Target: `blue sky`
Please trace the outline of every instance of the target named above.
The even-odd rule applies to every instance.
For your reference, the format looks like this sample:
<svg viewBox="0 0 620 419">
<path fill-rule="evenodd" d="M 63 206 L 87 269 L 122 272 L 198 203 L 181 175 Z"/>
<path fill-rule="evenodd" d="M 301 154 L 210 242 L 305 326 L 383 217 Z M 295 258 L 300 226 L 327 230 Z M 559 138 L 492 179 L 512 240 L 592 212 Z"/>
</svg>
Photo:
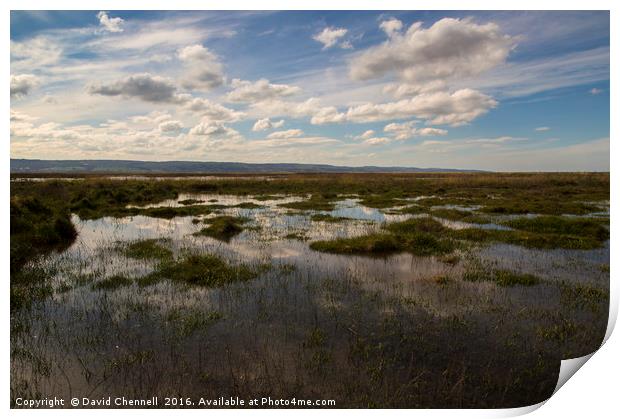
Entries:
<svg viewBox="0 0 620 419">
<path fill-rule="evenodd" d="M 56 11 L 44 12 L 12 12 L 11 17 L 11 154 L 13 158 L 175 160 L 324 163 L 356 166 L 381 165 L 499 170 L 609 170 L 609 12 L 393 12 L 358 11 L 262 12 Z"/>
</svg>

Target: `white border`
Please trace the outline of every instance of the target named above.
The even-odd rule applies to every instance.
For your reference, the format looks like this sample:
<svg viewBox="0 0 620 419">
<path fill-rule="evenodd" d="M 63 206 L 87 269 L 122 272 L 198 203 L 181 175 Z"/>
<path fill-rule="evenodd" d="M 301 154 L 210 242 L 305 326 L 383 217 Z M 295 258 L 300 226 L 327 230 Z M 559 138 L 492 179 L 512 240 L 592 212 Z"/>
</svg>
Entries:
<svg viewBox="0 0 620 419">
<path fill-rule="evenodd" d="M 1 235 L 4 286 L 0 295 L 0 302 L 5 311 L 2 317 L 2 378 L 0 388 L 0 398 L 3 402 L 2 411 L 9 410 L 9 236 L 9 163 L 10 150 L 8 117 L 10 104 L 8 86 L 10 71 L 9 51 L 10 47 L 10 10 L 149 10 L 200 10 L 204 9 L 225 10 L 413 10 L 611 10 L 611 74 L 617 74 L 618 27 L 619 2 L 598 0 L 556 2 L 545 0 L 507 0 L 496 2 L 484 0 L 456 1 L 452 0 L 384 1 L 359 0 L 347 2 L 340 0 L 299 0 L 294 2 L 281 0 L 250 1 L 228 0 L 224 3 L 183 0 L 168 1 L 160 0 L 114 0 L 85 2 L 73 0 L 38 1 L 34 0 L 4 0 L 0 17 L 4 62 L 2 68 L 2 109 L 5 117 L 1 119 L 5 163 L 0 166 L 0 186 L 5 204 L 0 206 L 2 212 Z M 513 416 L 530 412 L 532 418 L 556 418 L 611 417 L 617 411 L 620 343 L 617 333 L 609 337 L 617 318 L 619 285 L 613 275 L 610 286 L 611 294 L 610 321 L 604 346 L 589 360 L 584 368 L 539 409 L 540 405 L 522 409 L 488 410 L 387 410 L 380 411 L 350 410 L 345 413 L 365 417 L 388 414 L 393 417 L 409 418 L 413 416 L 439 418 L 463 417 L 480 418 Z M 292 412 L 284 410 L 212 410 L 176 411 L 92 410 L 85 413 L 94 418 L 109 418 L 110 414 L 128 417 L 147 415 L 156 418 L 173 416 L 210 417 L 252 416 L 260 419 L 293 415 L 310 418 L 318 413 L 310 410 Z M 83 417 L 85 410 L 10 410 L 9 417 Z M 611 222 L 611 236 L 616 237 L 616 194 L 614 189 L 618 179 L 617 171 L 612 171 Z M 611 115 L 616 115 L 618 96 L 615 83 L 611 83 Z M 617 147 L 611 144 L 611 168 L 620 163 Z M 323 416 L 334 417 L 342 415 L 341 410 L 326 410 L 319 413 Z M 618 131 L 616 119 L 611 117 L 610 138 Z M 611 261 L 617 259 L 618 253 L 615 246 L 611 246 Z"/>
</svg>

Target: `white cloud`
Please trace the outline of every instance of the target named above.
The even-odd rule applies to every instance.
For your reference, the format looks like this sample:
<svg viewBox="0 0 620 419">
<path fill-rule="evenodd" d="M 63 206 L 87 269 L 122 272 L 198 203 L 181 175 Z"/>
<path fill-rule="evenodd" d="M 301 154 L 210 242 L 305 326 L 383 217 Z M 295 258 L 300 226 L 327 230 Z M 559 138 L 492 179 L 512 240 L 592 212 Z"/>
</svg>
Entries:
<svg viewBox="0 0 620 419">
<path fill-rule="evenodd" d="M 101 11 L 96 15 L 100 22 L 100 26 L 103 31 L 114 32 L 114 33 L 123 32 L 122 25 L 124 21 L 121 17 L 110 18 L 106 11 Z"/>
<path fill-rule="evenodd" d="M 53 96 L 49 94 L 46 94 L 42 99 L 43 102 L 49 104 L 55 105 L 59 103 L 57 99 Z"/>
<path fill-rule="evenodd" d="M 171 121 L 166 121 L 159 124 L 159 130 L 164 133 L 175 132 L 176 132 L 180 131 L 183 127 L 182 123 L 179 121 L 173 120 L 169 120 Z"/>
<path fill-rule="evenodd" d="M 279 128 L 283 126 L 285 122 L 284 120 L 276 121 L 272 121 L 268 118 L 263 118 L 265 119 L 260 119 L 256 121 L 252 128 L 252 131 L 262 131 L 270 129 Z"/>
<path fill-rule="evenodd" d="M 439 140 L 427 140 L 421 143 L 420 147 L 441 153 L 461 152 L 462 150 L 471 149 L 479 150 L 486 149 L 499 149 L 506 148 L 507 145 L 527 141 L 527 138 L 517 138 L 510 136 L 499 136 L 501 137 L 483 138 L 471 138 L 437 141 Z"/>
<path fill-rule="evenodd" d="M 19 98 L 28 95 L 30 91 L 39 85 L 39 79 L 35 76 L 31 74 L 21 74 L 17 75 L 10 75 L 10 96 L 13 98 Z"/>
<path fill-rule="evenodd" d="M 362 123 L 411 118 L 417 118 L 424 119 L 428 124 L 457 126 L 468 123 L 496 106 L 497 102 L 492 98 L 480 92 L 470 89 L 462 89 L 451 93 L 447 92 L 437 92 L 418 95 L 409 99 L 403 99 L 399 101 L 377 104 L 369 102 L 350 107 L 345 111 L 339 111 L 335 106 L 323 106 L 318 98 L 311 98 L 303 102 L 290 102 L 277 100 L 267 101 L 252 105 L 252 111 L 269 116 L 287 116 L 295 118 L 311 117 L 310 122 L 315 125 L 348 122 Z"/>
<path fill-rule="evenodd" d="M 55 64 L 60 60 L 63 54 L 63 49 L 58 43 L 43 36 L 39 36 L 21 41 L 10 41 L 11 70 L 15 72 L 28 72 L 35 68 L 40 70 Z"/>
<path fill-rule="evenodd" d="M 384 132 L 386 132 L 393 136 L 397 140 L 405 140 L 413 137 L 436 136 L 445 135 L 449 132 L 447 130 L 429 127 L 419 128 L 415 127 L 417 121 L 411 121 L 404 123 L 393 123 L 389 124 L 384 127 Z"/>
<path fill-rule="evenodd" d="M 328 123 L 340 123 L 346 121 L 346 115 L 338 111 L 337 108 L 332 106 L 333 107 L 322 107 L 317 110 L 314 114 L 311 119 L 311 123 L 315 125 L 320 125 Z"/>
<path fill-rule="evenodd" d="M 535 131 L 542 132 L 551 130 L 550 129 L 550 127 L 544 126 L 543 127 L 539 127 L 535 128 Z"/>
<path fill-rule="evenodd" d="M 527 139 L 523 138 L 516 138 L 509 136 L 499 136 L 501 137 L 489 138 L 482 138 L 470 139 L 463 141 L 467 144 L 501 144 L 509 142 L 518 141 L 523 141 Z"/>
<path fill-rule="evenodd" d="M 242 119 L 246 116 L 243 112 L 234 110 L 202 98 L 194 98 L 192 99 L 188 99 L 185 104 L 185 108 L 200 115 L 205 119 L 208 119 L 213 121 L 230 122 L 235 122 Z"/>
<path fill-rule="evenodd" d="M 338 41 L 341 38 L 347 34 L 348 30 L 343 28 L 334 28 L 326 27 L 320 32 L 314 35 L 313 39 L 323 44 L 323 49 L 327 49 L 333 47 Z"/>
<path fill-rule="evenodd" d="M 468 123 L 497 105 L 496 101 L 490 97 L 472 89 L 462 89 L 452 93 L 441 92 L 422 94 L 409 99 L 405 99 L 395 102 L 379 104 L 367 103 L 349 108 L 346 114 L 346 120 L 353 122 L 368 122 L 415 117 L 423 119 L 432 124 L 441 125 L 460 125 Z"/>
<path fill-rule="evenodd" d="M 97 37 L 83 46 L 91 50 L 109 52 L 124 50 L 131 50 L 150 53 L 172 55 L 177 48 L 204 42 L 206 39 L 223 38 L 228 38 L 235 35 L 234 24 L 229 21 L 224 23 L 212 22 L 205 24 L 205 16 L 198 13 L 191 14 L 179 14 L 175 16 L 169 15 L 164 19 L 149 19 L 129 20 L 125 22 L 126 29 L 123 33 L 118 33 L 113 37 Z"/>
<path fill-rule="evenodd" d="M 426 128 L 421 128 L 417 130 L 416 134 L 420 136 L 438 136 L 447 135 L 448 131 L 447 130 L 430 127 L 424 127 Z"/>
<path fill-rule="evenodd" d="M 92 83 L 87 86 L 88 93 L 93 95 L 96 94 L 106 96 L 121 96 L 125 98 L 137 98 L 147 102 L 160 103 L 178 103 L 181 99 L 176 92 L 176 87 L 170 79 L 158 76 L 154 76 L 148 73 L 143 73 L 131 75 L 108 84 L 96 83 Z"/>
<path fill-rule="evenodd" d="M 436 22 L 429 28 L 423 28 L 421 22 L 413 23 L 403 35 L 391 31 L 392 36 L 385 43 L 368 49 L 353 59 L 350 64 L 350 76 L 356 80 L 367 80 L 381 77 L 387 74 L 394 72 L 403 80 L 411 84 L 417 85 L 439 80 L 453 80 L 480 74 L 504 62 L 515 43 L 515 39 L 501 33 L 500 28 L 494 23 L 478 24 L 470 19 L 461 19 L 445 18 Z M 391 24 L 390 28 L 394 30 L 394 24 Z"/>
<path fill-rule="evenodd" d="M 593 88 L 588 92 L 593 95 L 597 95 L 603 92 L 602 91 L 602 90 L 597 88 Z"/>
<path fill-rule="evenodd" d="M 505 97 L 513 97 L 526 96 L 536 93 L 566 87 L 588 84 L 608 80 L 610 75 L 609 59 L 610 55 L 609 46 L 587 50 L 517 62 L 509 62 L 489 71 L 482 76 L 469 79 L 453 80 L 451 85 L 456 88 L 465 86 L 490 92 L 495 92 Z"/>
<path fill-rule="evenodd" d="M 173 117 L 169 113 L 160 111 L 153 111 L 148 114 L 144 115 L 140 115 L 129 117 L 129 121 L 134 124 L 141 124 L 147 126 L 157 125 L 163 122 L 171 119 Z"/>
<path fill-rule="evenodd" d="M 400 32 L 403 26 L 402 22 L 395 18 L 393 18 L 385 21 L 382 21 L 379 27 L 391 38 L 396 35 Z"/>
<path fill-rule="evenodd" d="M 31 116 L 21 112 L 10 109 L 10 122 L 31 122 L 36 120 L 39 118 L 33 117 Z"/>
<path fill-rule="evenodd" d="M 171 55 L 163 54 L 152 54 L 148 59 L 148 61 L 158 63 L 163 63 L 168 62 L 172 60 L 172 56 Z"/>
<path fill-rule="evenodd" d="M 242 138 L 240 134 L 235 130 L 226 126 L 219 122 L 215 122 L 207 120 L 203 120 L 190 130 L 190 135 L 197 136 L 206 137 L 210 139 L 229 140 L 241 140 Z"/>
<path fill-rule="evenodd" d="M 268 139 L 279 139 L 288 138 L 301 137 L 304 133 L 302 130 L 298 129 L 292 129 L 288 130 L 282 131 L 277 131 L 272 133 L 267 136 Z"/>
<path fill-rule="evenodd" d="M 345 116 L 339 113 L 335 107 L 323 107 L 319 98 L 310 98 L 302 102 L 284 101 L 276 99 L 253 103 L 250 106 L 253 113 L 263 116 L 269 117 L 280 116 L 286 116 L 294 118 L 300 118 L 311 117 L 311 123 L 316 124 L 325 122 L 338 122 L 337 119 Z"/>
<path fill-rule="evenodd" d="M 365 140 L 371 138 L 375 135 L 375 131 L 373 130 L 368 130 L 357 136 L 353 138 L 360 140 Z"/>
<path fill-rule="evenodd" d="M 178 52 L 178 57 L 184 64 L 186 70 L 181 80 L 181 85 L 185 88 L 190 89 L 205 90 L 207 91 L 220 86 L 224 83 L 224 78 L 223 67 L 216 55 L 201 45 L 196 44 L 182 48 Z"/>
<path fill-rule="evenodd" d="M 373 138 L 369 138 L 364 141 L 363 140 L 363 144 L 374 146 L 377 145 L 383 145 L 388 144 L 392 141 L 390 138 L 382 137 L 371 137 Z"/>
<path fill-rule="evenodd" d="M 419 94 L 433 92 L 446 89 L 447 85 L 445 81 L 441 80 L 435 80 L 422 84 L 396 83 L 391 83 L 384 86 L 383 93 L 391 95 L 397 99 L 414 96 Z"/>
<path fill-rule="evenodd" d="M 253 103 L 285 97 L 293 95 L 302 91 L 299 87 L 282 84 L 272 84 L 266 79 L 260 79 L 254 82 L 237 79 L 233 79 L 231 83 L 233 90 L 226 95 L 226 100 L 230 102 Z"/>
<path fill-rule="evenodd" d="M 311 146 L 334 145 L 341 144 L 341 141 L 335 139 L 324 137 L 297 137 L 293 138 L 274 138 L 249 142 L 244 145 L 251 150 L 259 150 L 268 147 L 289 147 L 292 149 L 302 146 Z"/>
</svg>

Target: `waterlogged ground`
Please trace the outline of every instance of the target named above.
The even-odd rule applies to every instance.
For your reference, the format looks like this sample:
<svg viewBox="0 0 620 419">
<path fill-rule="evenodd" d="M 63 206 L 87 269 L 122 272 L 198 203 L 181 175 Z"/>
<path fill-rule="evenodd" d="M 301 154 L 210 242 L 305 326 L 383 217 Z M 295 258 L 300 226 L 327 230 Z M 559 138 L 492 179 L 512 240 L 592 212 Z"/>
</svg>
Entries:
<svg viewBox="0 0 620 419">
<path fill-rule="evenodd" d="M 427 217 L 427 213 L 405 214 L 401 209 L 429 196 L 410 197 L 385 208 L 364 207 L 356 195 L 338 196 L 331 210 L 292 209 L 282 205 L 307 201 L 309 195 L 250 196 L 182 193 L 177 197 L 137 207 L 148 208 L 212 205 L 213 211 L 206 214 L 160 218 L 142 215 L 85 219 L 71 215 L 79 236 L 67 249 L 42 256 L 28 264 L 48 276 L 51 292 L 46 297 L 12 312 L 11 390 L 14 397 L 212 397 L 220 396 L 335 399 L 337 407 L 511 407 L 532 404 L 548 398 L 556 384 L 560 360 L 584 355 L 598 348 L 606 330 L 609 280 L 609 242 L 589 250 L 531 248 L 505 243 L 486 243 L 460 247 L 445 254 L 421 256 L 407 252 L 367 255 L 326 253 L 310 249 L 309 243 L 381 233 L 386 224 Z M 164 259 L 170 264 L 193 255 L 208 255 L 253 272 L 252 278 L 203 286 L 156 275 Z M 511 230 L 503 222 L 517 216 L 505 213 L 476 224 L 433 217 L 450 230 L 470 229 Z M 242 230 L 221 238 L 198 234 L 215 217 L 226 215 L 242 220 Z M 512 272 L 535 280 L 518 283 L 472 279 L 472 272 Z M 125 252 L 126 246 L 152 239 L 163 256 L 132 257 Z M 432 208 L 477 211 L 479 206 L 438 205 Z M 608 202 L 599 202 L 600 211 L 586 215 L 608 217 Z"/>
</svg>

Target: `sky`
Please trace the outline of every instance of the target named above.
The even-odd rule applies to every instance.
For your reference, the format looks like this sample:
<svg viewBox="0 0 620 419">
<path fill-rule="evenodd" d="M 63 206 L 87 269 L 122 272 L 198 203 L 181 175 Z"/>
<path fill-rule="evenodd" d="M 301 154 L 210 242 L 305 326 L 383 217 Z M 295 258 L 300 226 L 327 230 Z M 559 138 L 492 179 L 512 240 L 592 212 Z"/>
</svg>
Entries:
<svg viewBox="0 0 620 419">
<path fill-rule="evenodd" d="M 387 11 L 221 12 L 211 11 L 11 11 L 11 158 L 217 161 L 333 164 L 352 166 L 371 165 L 521 171 L 609 171 L 610 87 L 609 13 L 580 11 L 532 12 Z"/>
</svg>

